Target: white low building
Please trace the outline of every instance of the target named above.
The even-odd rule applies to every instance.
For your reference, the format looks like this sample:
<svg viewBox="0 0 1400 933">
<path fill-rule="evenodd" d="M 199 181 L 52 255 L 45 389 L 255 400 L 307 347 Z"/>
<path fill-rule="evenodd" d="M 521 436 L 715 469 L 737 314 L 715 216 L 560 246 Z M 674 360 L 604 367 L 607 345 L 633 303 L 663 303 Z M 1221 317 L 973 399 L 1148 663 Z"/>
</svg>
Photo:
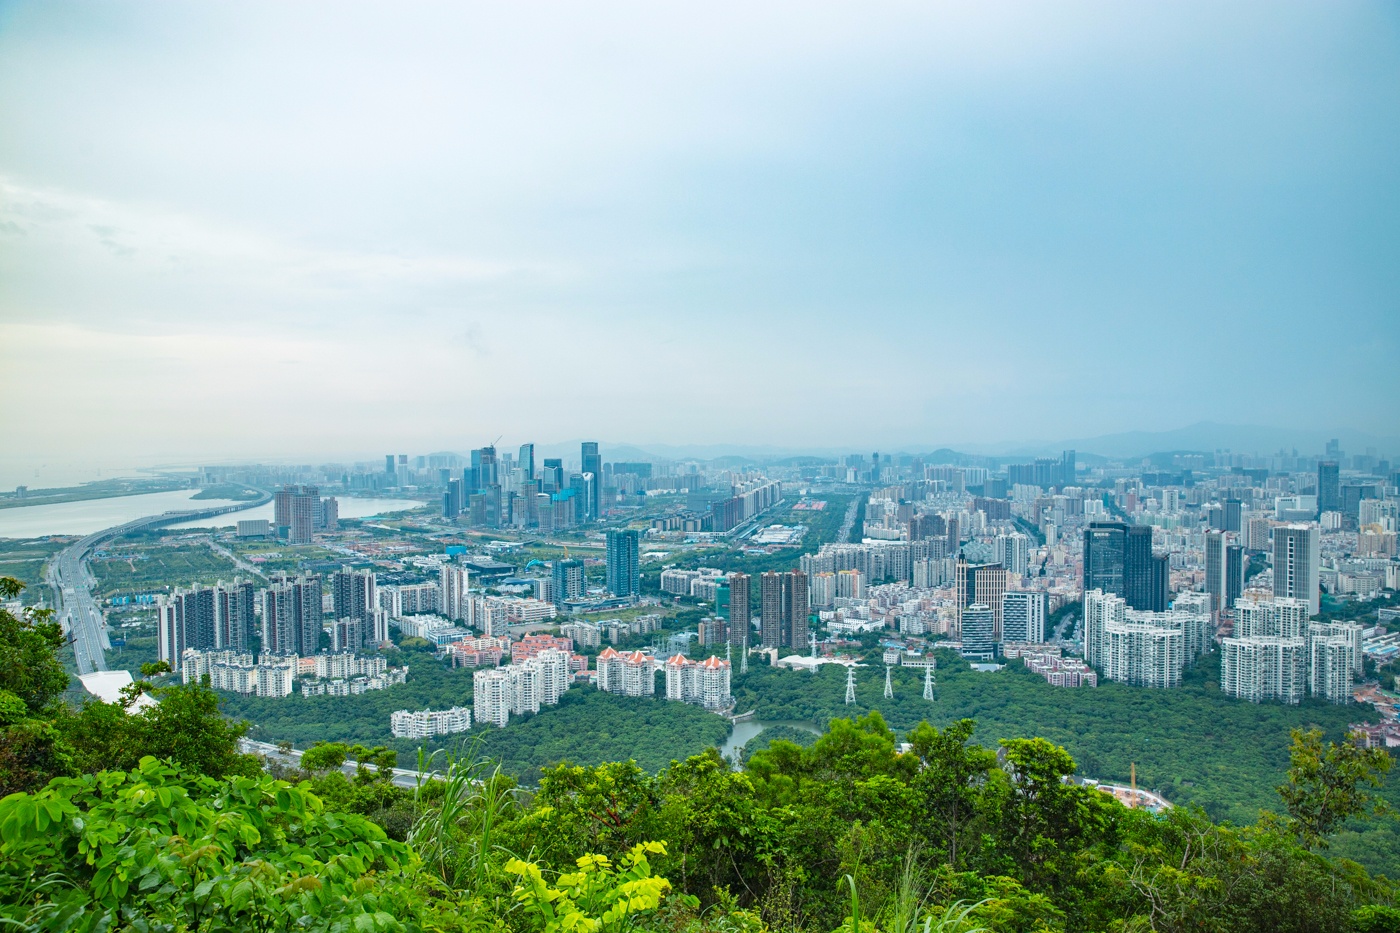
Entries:
<svg viewBox="0 0 1400 933">
<path fill-rule="evenodd" d="M 391 714 L 391 732 L 395 738 L 427 738 L 437 735 L 458 733 L 468 731 L 472 724 L 472 715 L 470 709 L 465 707 L 454 707 L 450 709 L 437 711 L 427 710 L 412 712 L 404 709 Z"/>
</svg>

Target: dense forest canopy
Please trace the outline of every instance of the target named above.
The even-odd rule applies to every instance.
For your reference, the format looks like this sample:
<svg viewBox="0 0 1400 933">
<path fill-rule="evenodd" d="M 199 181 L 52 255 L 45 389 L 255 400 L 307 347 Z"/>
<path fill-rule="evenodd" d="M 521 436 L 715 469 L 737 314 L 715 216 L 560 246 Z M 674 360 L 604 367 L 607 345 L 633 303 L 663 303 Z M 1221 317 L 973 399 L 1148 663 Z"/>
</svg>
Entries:
<svg viewBox="0 0 1400 933">
<path fill-rule="evenodd" d="M 1301 728 L 1292 732 L 1278 792 L 1261 818 L 1245 828 L 1215 822 L 1198 807 L 1174 807 L 1160 814 L 1128 809 L 1099 789 L 1071 779 L 1079 767 L 1070 751 L 1046 737 L 1013 737 L 985 746 L 972 719 L 911 722 L 897 733 L 878 710 L 824 718 L 824 733 L 805 746 L 774 736 L 738 770 L 712 749 L 652 768 L 629 759 L 543 768 L 538 787 L 527 792 L 490 757 L 425 755 L 438 776 L 405 789 L 390 782 L 395 749 L 355 743 L 313 744 L 295 771 L 236 752 L 244 727 L 223 717 L 207 687 L 176 684 L 156 665 L 116 703 L 65 704 L 60 632 L 44 612 L 32 612 L 0 616 L 0 860 L 0 919 L 20 930 L 386 930 L 606 931 L 932 933 L 940 931 L 1375 931 L 1400 929 L 1395 886 L 1335 853 L 1343 828 L 1382 809 L 1376 789 L 1391 765 L 1388 753 Z M 605 695 L 581 691 L 560 711 L 604 715 Z M 148 709 L 133 702 L 141 692 L 160 701 Z"/>
</svg>

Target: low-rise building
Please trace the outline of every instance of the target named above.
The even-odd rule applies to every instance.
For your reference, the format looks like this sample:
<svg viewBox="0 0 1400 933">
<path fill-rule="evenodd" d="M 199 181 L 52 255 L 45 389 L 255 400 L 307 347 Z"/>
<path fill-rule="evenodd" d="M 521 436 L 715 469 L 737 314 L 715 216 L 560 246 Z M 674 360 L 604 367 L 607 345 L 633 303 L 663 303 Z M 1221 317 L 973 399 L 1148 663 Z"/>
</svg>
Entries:
<svg viewBox="0 0 1400 933">
<path fill-rule="evenodd" d="M 396 738 L 421 739 L 443 734 L 453 734 L 468 731 L 473 723 L 470 709 L 465 707 L 454 707 L 450 709 L 437 711 L 427 710 L 413 712 L 402 710 L 391 713 L 391 734 Z"/>
</svg>

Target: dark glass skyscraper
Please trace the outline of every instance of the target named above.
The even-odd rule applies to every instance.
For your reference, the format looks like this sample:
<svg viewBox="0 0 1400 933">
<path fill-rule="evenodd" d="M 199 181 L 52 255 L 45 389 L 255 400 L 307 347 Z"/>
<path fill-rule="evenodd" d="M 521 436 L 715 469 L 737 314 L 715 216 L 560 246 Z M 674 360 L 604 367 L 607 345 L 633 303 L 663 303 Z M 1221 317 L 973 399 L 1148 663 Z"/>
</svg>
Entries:
<svg viewBox="0 0 1400 933">
<path fill-rule="evenodd" d="M 1338 511 L 1341 505 L 1340 490 L 1339 467 L 1338 460 L 1325 460 L 1318 463 L 1318 513 L 1329 511 Z"/>
<path fill-rule="evenodd" d="M 1125 568 L 1127 551 L 1127 525 L 1120 522 L 1090 522 L 1084 532 L 1083 563 L 1083 591 L 1087 592 L 1096 589 L 1126 598 Z"/>
<path fill-rule="evenodd" d="M 1123 597 L 1130 608 L 1146 611 L 1165 611 L 1169 595 L 1169 569 L 1152 550 L 1152 527 L 1144 525 L 1133 525 L 1111 522 L 1090 522 L 1085 531 L 1083 555 L 1083 588 L 1085 592 L 1096 589 Z"/>
</svg>

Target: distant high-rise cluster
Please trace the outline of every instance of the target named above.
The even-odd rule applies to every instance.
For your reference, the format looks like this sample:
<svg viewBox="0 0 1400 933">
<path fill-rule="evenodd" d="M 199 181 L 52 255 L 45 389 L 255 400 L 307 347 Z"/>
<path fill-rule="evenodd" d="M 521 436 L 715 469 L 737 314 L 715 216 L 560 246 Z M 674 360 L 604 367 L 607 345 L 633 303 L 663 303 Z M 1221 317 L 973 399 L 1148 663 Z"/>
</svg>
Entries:
<svg viewBox="0 0 1400 933">
<path fill-rule="evenodd" d="M 1308 693 L 1336 704 L 1350 701 L 1355 677 L 1362 673 L 1362 626 L 1353 624 L 1310 622 L 1311 608 L 1306 600 L 1286 597 L 1239 599 L 1234 608 L 1234 635 L 1221 640 L 1222 660 L 1221 689 L 1229 695 L 1254 702 L 1273 701 L 1296 704 Z"/>
<path fill-rule="evenodd" d="M 1157 687 L 1180 687 L 1183 669 L 1197 657 L 1209 650 L 1214 640 L 1208 598 L 1201 594 L 1181 594 L 1166 612 L 1132 610 L 1121 596 L 1096 589 L 1083 594 L 1084 659 L 1107 679 L 1138 686 Z"/>
</svg>

